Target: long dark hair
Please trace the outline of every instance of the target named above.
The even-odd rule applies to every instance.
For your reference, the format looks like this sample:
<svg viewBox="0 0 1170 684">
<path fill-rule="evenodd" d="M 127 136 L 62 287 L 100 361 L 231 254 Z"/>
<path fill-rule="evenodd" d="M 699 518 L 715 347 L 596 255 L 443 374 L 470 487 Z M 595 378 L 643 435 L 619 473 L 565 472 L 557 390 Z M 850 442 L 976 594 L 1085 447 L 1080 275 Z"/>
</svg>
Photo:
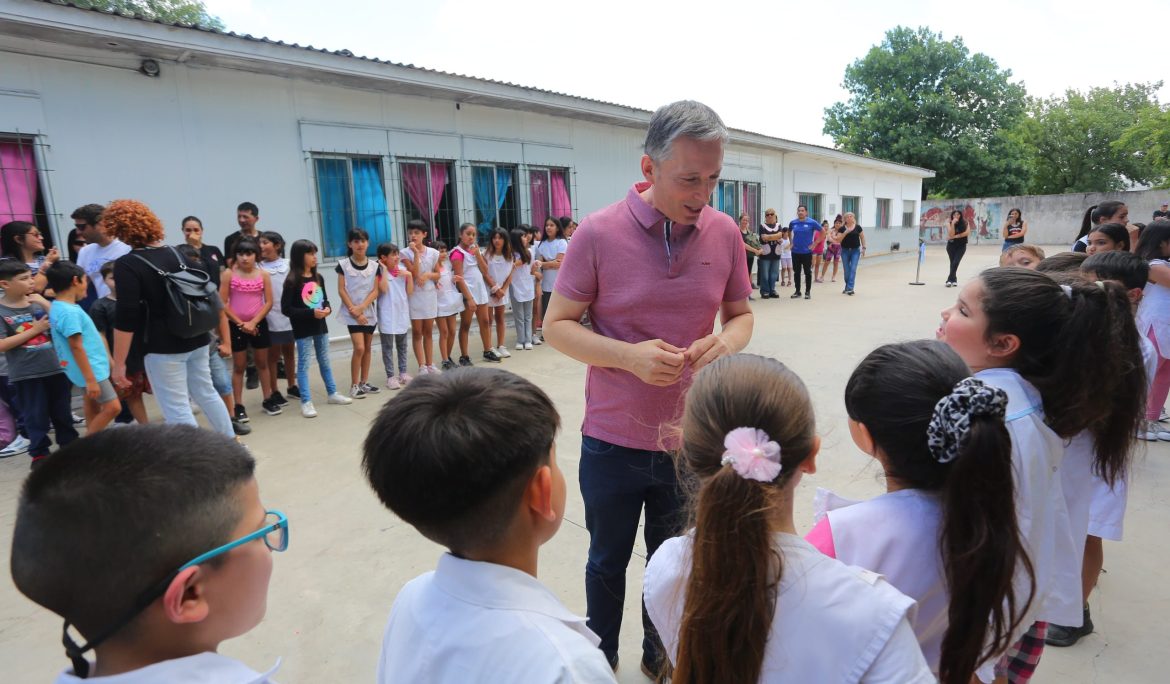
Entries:
<svg viewBox="0 0 1170 684">
<path fill-rule="evenodd" d="M 23 238 L 37 226 L 25 221 L 11 221 L 0 227 L 0 255 L 24 261 L 22 243 L 17 241 L 17 238 Z"/>
<path fill-rule="evenodd" d="M 1122 224 L 1116 223 L 1105 223 L 1095 227 L 1090 231 L 1089 235 L 1095 232 L 1099 232 L 1103 234 L 1115 243 L 1121 245 L 1120 249 L 1126 251 L 1130 251 L 1130 238 L 1128 230 Z"/>
<path fill-rule="evenodd" d="M 1141 233 L 1136 246 L 1135 253 L 1143 260 L 1147 262 L 1157 259 L 1163 260 L 1167 258 L 1162 252 L 1161 246 L 1170 240 L 1170 221 L 1159 220 L 1149 223 Z"/>
<path fill-rule="evenodd" d="M 1062 285 L 1048 275 L 1019 268 L 997 268 L 984 271 L 980 276 L 983 287 L 981 307 L 988 321 L 986 335 L 1011 334 L 1019 338 L 1019 349 L 1011 360 L 1011 367 L 1037 388 L 1042 398 L 1046 424 L 1064 440 L 1088 429 L 1095 443 L 1095 471 L 1111 485 L 1127 471 L 1136 431 L 1144 413 L 1146 397 L 1146 373 L 1143 365 L 1139 337 L 1125 287 L 1109 280 L 1098 285 L 1074 276 Z"/>
<path fill-rule="evenodd" d="M 687 587 L 679 636 L 677 662 L 671 680 L 676 684 L 701 684 L 721 682 L 754 682 L 759 679 L 776 603 L 784 560 L 774 545 L 769 523 L 787 482 L 814 450 L 816 442 L 813 410 L 805 385 L 791 370 L 776 360 L 747 354 L 719 358 L 698 374 L 686 398 L 679 465 L 685 481 L 698 488 L 690 494 L 694 526 L 693 565 Z M 782 471 L 774 482 L 747 480 L 721 463 L 725 437 L 731 430 L 746 426 L 761 430 L 780 445 Z"/>
<path fill-rule="evenodd" d="M 489 234 L 486 248 L 485 249 L 485 258 L 496 255 L 494 244 L 494 239 L 498 236 L 502 238 L 503 244 L 500 254 L 510 261 L 513 255 L 511 241 L 508 231 L 502 228 L 493 228 Z"/>
<path fill-rule="evenodd" d="M 1095 225 L 1103 221 L 1116 215 L 1125 204 L 1124 202 L 1113 200 L 1108 200 L 1096 205 L 1092 205 L 1084 213 L 1080 230 L 1076 239 L 1079 240 L 1089 234 Z"/>
<path fill-rule="evenodd" d="M 522 225 L 510 231 L 510 242 L 513 253 L 518 256 L 523 264 L 527 265 L 532 262 L 532 256 L 528 248 L 524 247 L 523 240 L 524 235 L 528 234 L 526 228 L 529 227 Z"/>
<path fill-rule="evenodd" d="M 299 292 L 305 283 L 311 281 L 316 282 L 320 280 L 316 266 L 311 269 L 311 278 L 304 277 L 305 263 L 305 255 L 318 253 L 318 248 L 312 241 L 305 239 L 299 239 L 292 244 L 290 250 L 290 271 L 285 282 L 285 288 L 293 287 Z"/>
<path fill-rule="evenodd" d="M 956 224 L 955 229 L 955 233 L 963 233 L 967 228 L 967 223 L 964 214 L 961 210 L 952 210 L 948 216 L 948 222 L 957 212 L 959 215 L 959 220 Z"/>
<path fill-rule="evenodd" d="M 935 405 L 971 373 L 958 354 L 942 342 L 927 340 L 885 345 L 871 352 L 855 369 L 845 388 L 845 407 L 850 418 L 865 425 L 884 458 L 887 477 L 896 478 L 910 488 L 936 492 L 942 500 L 943 515 L 939 544 L 949 594 L 948 625 L 942 643 L 938 677 L 942 684 L 967 684 L 980 661 L 1006 650 L 1031 600 L 1032 592 L 1018 597 L 1012 582 L 1022 567 L 1034 589 L 1034 574 L 1017 525 L 1010 436 L 1001 418 L 970 415 L 970 430 L 955 460 L 940 464 L 928 448 L 927 433 Z"/>
</svg>

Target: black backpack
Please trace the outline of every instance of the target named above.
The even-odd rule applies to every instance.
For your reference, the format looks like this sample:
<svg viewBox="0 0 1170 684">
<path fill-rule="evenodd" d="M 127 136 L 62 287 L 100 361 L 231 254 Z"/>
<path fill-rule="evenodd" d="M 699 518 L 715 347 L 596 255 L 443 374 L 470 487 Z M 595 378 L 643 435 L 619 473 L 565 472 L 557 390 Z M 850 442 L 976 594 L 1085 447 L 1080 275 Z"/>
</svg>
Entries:
<svg viewBox="0 0 1170 684">
<path fill-rule="evenodd" d="M 209 274 L 198 269 L 188 268 L 181 254 L 172 247 L 168 247 L 178 260 L 180 271 L 168 272 L 138 254 L 132 254 L 161 276 L 166 288 L 164 318 L 167 331 L 180 338 L 193 338 L 218 327 L 222 305 L 218 284 L 213 282 Z"/>
</svg>

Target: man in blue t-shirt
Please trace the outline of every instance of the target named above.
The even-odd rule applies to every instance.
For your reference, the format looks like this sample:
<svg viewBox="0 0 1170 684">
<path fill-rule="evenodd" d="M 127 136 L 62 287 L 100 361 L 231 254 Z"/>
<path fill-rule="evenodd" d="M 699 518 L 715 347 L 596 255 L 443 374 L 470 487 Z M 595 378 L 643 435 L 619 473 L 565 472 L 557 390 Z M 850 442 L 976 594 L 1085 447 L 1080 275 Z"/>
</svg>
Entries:
<svg viewBox="0 0 1170 684">
<path fill-rule="evenodd" d="M 790 222 L 789 227 L 792 245 L 792 266 L 794 275 L 795 291 L 791 298 L 801 298 L 801 274 L 803 270 L 807 284 L 804 291 L 804 299 L 810 299 L 813 280 L 812 271 L 812 247 L 822 229 L 820 224 L 814 219 L 808 218 L 808 209 L 802 204 L 798 208 L 798 218 Z"/>
</svg>

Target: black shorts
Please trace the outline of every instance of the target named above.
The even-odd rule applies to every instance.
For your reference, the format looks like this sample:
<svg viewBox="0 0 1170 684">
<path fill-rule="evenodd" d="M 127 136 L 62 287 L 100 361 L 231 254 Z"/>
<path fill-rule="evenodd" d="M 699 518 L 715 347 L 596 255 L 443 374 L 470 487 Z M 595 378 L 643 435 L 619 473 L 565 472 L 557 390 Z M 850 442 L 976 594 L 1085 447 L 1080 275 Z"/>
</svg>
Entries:
<svg viewBox="0 0 1170 684">
<path fill-rule="evenodd" d="M 360 333 L 369 334 L 373 334 L 376 326 L 372 325 L 348 325 L 347 327 L 350 334 Z"/>
<path fill-rule="evenodd" d="M 233 322 L 229 322 L 231 342 L 231 348 L 233 352 L 245 352 L 248 348 L 255 349 L 268 349 L 271 345 L 267 322 L 262 319 L 257 326 L 257 334 L 251 335 L 243 332 L 241 328 Z"/>
</svg>

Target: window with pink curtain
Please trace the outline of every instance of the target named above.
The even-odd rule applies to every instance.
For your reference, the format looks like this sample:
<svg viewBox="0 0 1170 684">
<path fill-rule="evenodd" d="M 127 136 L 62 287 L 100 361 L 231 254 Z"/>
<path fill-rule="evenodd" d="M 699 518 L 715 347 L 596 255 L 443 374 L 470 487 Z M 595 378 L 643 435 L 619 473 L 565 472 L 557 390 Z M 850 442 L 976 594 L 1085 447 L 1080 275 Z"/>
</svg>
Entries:
<svg viewBox="0 0 1170 684">
<path fill-rule="evenodd" d="M 756 183 L 744 182 L 742 185 L 742 207 L 741 211 L 750 214 L 751 226 L 758 226 L 761 222 L 759 201 L 760 189 L 760 185 Z"/>
<path fill-rule="evenodd" d="M 425 163 L 402 163 L 401 168 L 402 177 L 407 196 L 421 214 L 425 216 L 432 216 L 429 199 L 427 167 Z"/>
<path fill-rule="evenodd" d="M 445 187 L 448 182 L 448 174 L 446 164 L 430 164 L 431 198 L 432 203 L 428 215 L 433 217 L 437 212 L 442 200 Z"/>
<path fill-rule="evenodd" d="M 34 222 L 38 188 L 38 181 L 33 148 L 30 140 L 23 139 L 0 141 L 0 225 L 15 220 Z"/>
<path fill-rule="evenodd" d="M 550 173 L 551 207 L 553 215 L 559 217 L 572 215 L 572 208 L 567 185 L 567 172 L 563 170 L 552 170 Z"/>
<path fill-rule="evenodd" d="M 532 225 L 541 228 L 550 214 L 550 191 L 549 172 L 544 169 L 531 169 L 529 178 L 530 182 L 531 216 Z"/>
</svg>

